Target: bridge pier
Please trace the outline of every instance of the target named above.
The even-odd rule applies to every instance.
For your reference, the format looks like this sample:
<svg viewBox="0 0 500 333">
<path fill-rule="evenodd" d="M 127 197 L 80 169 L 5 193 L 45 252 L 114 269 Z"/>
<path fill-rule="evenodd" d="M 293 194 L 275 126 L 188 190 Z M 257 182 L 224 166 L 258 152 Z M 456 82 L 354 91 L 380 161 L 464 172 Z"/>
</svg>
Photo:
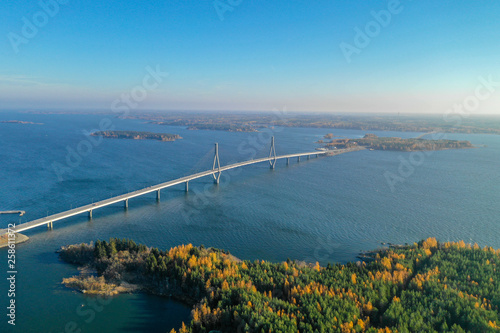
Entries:
<svg viewBox="0 0 500 333">
<path fill-rule="evenodd" d="M 51 220 L 48 224 L 47 222 L 47 227 L 49 230 L 53 229 L 53 223 Z"/>
<path fill-rule="evenodd" d="M 310 155 L 307 155 L 307 160 L 310 160 Z"/>
<path fill-rule="evenodd" d="M 92 218 L 92 210 L 89 210 L 88 215 L 89 220 L 93 219 Z"/>
<path fill-rule="evenodd" d="M 218 147 L 218 143 L 215 143 L 215 150 L 213 166 L 212 170 L 214 171 L 217 170 L 217 177 L 215 173 L 212 174 L 212 175 L 214 179 L 214 183 L 217 184 L 219 184 L 220 180 L 220 174 L 221 176 L 219 153 Z"/>
<path fill-rule="evenodd" d="M 270 167 L 271 169 L 275 169 L 276 161 L 277 160 L 276 155 L 275 148 L 275 144 L 274 135 L 271 140 L 271 144 L 269 157 L 274 159 L 270 160 L 269 159 Z"/>
<path fill-rule="evenodd" d="M 127 209 L 128 209 L 128 199 L 125 199 L 124 204 L 124 208 Z"/>
<path fill-rule="evenodd" d="M 286 163 L 287 167 L 289 164 L 289 160 L 291 159 L 287 158 L 286 161 L 287 159 Z"/>
<path fill-rule="evenodd" d="M 300 162 L 300 156 L 297 157 L 297 162 Z"/>
<path fill-rule="evenodd" d="M 157 194 L 156 199 L 159 203 L 160 200 L 160 190 L 157 190 Z"/>
<path fill-rule="evenodd" d="M 186 181 L 185 186 L 185 192 L 188 192 L 189 190 L 189 181 Z"/>
</svg>

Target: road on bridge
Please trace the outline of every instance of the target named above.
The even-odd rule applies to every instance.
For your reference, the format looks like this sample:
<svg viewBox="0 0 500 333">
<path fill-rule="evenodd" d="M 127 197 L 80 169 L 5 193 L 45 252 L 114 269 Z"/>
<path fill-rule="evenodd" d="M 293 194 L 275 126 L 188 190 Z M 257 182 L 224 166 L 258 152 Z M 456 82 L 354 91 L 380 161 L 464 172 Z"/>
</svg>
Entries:
<svg viewBox="0 0 500 333">
<path fill-rule="evenodd" d="M 97 209 L 117 203 L 124 202 L 126 207 L 128 207 L 128 200 L 148 193 L 157 192 L 157 198 L 159 200 L 160 190 L 173 186 L 184 183 L 186 184 L 186 192 L 188 188 L 189 181 L 208 176 L 213 175 L 217 183 L 221 172 L 236 168 L 258 163 L 269 162 L 272 168 L 274 168 L 275 162 L 280 159 L 285 159 L 296 158 L 300 161 L 300 157 L 306 156 L 309 157 L 315 155 L 335 155 L 344 152 L 355 151 L 352 149 L 347 149 L 344 151 L 338 150 L 334 152 L 330 151 L 319 151 L 291 154 L 276 156 L 276 155 L 264 158 L 256 159 L 240 162 L 225 166 L 220 166 L 218 158 L 218 147 L 216 143 L 216 155 L 214 161 L 214 165 L 213 169 L 201 172 L 149 187 L 86 205 L 55 214 L 18 225 L 10 229 L 14 232 L 20 232 L 45 225 L 52 229 L 52 223 L 69 217 L 88 212 L 91 219 L 92 217 L 92 211 Z M 0 230 L 0 235 L 7 233 L 7 229 Z M 274 139 L 271 148 L 273 150 Z"/>
</svg>

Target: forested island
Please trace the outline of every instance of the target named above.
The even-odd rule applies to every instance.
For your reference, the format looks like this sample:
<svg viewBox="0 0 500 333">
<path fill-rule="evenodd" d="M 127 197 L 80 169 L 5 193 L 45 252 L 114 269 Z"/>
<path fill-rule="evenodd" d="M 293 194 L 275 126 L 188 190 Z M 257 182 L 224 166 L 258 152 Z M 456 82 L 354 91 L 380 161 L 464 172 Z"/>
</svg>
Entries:
<svg viewBox="0 0 500 333">
<path fill-rule="evenodd" d="M 149 140 L 170 141 L 174 141 L 178 139 L 182 139 L 183 138 L 176 134 L 158 133 L 147 132 L 133 131 L 98 131 L 91 134 L 93 136 L 101 136 L 105 138 L 131 139 L 138 140 Z"/>
<path fill-rule="evenodd" d="M 186 126 L 188 130 L 213 130 L 233 132 L 257 132 L 259 127 L 252 126 L 247 124 L 227 123 L 199 122 L 188 120 L 178 120 L 174 121 L 155 121 L 149 122 L 153 124 L 175 126 Z"/>
<path fill-rule="evenodd" d="M 39 125 L 43 125 L 43 123 L 37 123 L 28 121 L 12 120 L 9 120 L 5 121 L 0 121 L 0 123 L 4 123 L 21 124 L 25 124 Z"/>
<path fill-rule="evenodd" d="M 380 150 L 405 151 L 441 150 L 448 149 L 455 149 L 474 148 L 470 141 L 463 141 L 442 139 L 438 140 L 430 140 L 419 138 L 414 138 L 404 139 L 396 137 L 379 137 L 374 134 L 366 134 L 363 138 L 357 139 L 351 139 L 347 138 L 339 139 L 334 139 L 326 143 L 326 147 L 330 149 L 341 149 L 350 148 L 358 146 L 366 147 L 371 149 Z M 333 134 L 327 134 L 324 138 L 332 138 Z M 324 143 L 321 139 L 318 143 Z"/>
<path fill-rule="evenodd" d="M 320 265 L 289 260 L 279 263 L 260 261 L 241 261 L 226 251 L 213 248 L 197 247 L 190 244 L 178 246 L 165 251 L 136 244 L 133 240 L 122 239 L 67 246 L 59 251 L 63 261 L 87 267 L 85 274 L 62 280 L 64 284 L 90 294 L 114 294 L 121 291 L 140 290 L 155 294 L 175 297 L 193 306 L 191 322 L 169 332 L 195 332 L 378 332 L 498 332 L 500 328 L 500 250 L 458 242 L 439 243 L 434 237 L 411 245 L 387 248 L 371 252 L 371 260 L 357 263 Z M 96 270 L 97 276 L 88 271 Z"/>
</svg>

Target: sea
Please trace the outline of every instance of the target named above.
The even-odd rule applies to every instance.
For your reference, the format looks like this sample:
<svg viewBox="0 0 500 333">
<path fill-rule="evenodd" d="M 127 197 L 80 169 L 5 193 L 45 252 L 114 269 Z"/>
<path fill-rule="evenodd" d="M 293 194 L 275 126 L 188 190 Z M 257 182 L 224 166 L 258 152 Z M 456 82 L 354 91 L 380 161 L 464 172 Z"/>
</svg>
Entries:
<svg viewBox="0 0 500 333">
<path fill-rule="evenodd" d="M 446 134 L 444 138 L 471 141 L 476 148 L 422 153 L 366 150 L 327 157 L 292 159 L 289 165 L 281 159 L 272 170 L 266 162 L 222 173 L 219 186 L 209 177 L 191 181 L 188 192 L 180 185 L 163 190 L 159 202 L 154 193 L 131 199 L 127 210 L 121 203 L 94 211 L 91 221 L 86 214 L 55 222 L 52 230 L 42 227 L 26 231 L 29 241 L 16 246 L 14 296 L 9 283 L 8 249 L 0 249 L 0 306 L 0 332 L 167 332 L 190 321 L 191 308 L 172 299 L 144 294 L 125 294 L 106 299 L 89 296 L 62 286 L 62 279 L 78 274 L 78 267 L 61 262 L 56 252 L 61 246 L 119 237 L 163 249 L 186 243 L 226 249 L 240 259 L 280 262 L 289 259 L 321 264 L 357 261 L 360 253 L 391 244 L 411 244 L 428 237 L 435 237 L 440 241 L 459 241 L 500 248 L 500 135 Z M 231 132 L 188 129 L 184 127 L 155 125 L 139 119 L 121 119 L 108 114 L 47 114 L 0 111 L 0 210 L 25 210 L 25 215 L 0 215 L 0 228 L 21 223 L 212 168 L 214 159 L 214 144 L 218 142 L 221 165 L 269 155 L 271 136 L 275 137 L 277 155 L 314 151 L 325 134 L 332 133 L 337 137 L 361 138 L 366 131 L 310 128 L 267 127 L 258 132 Z M 172 142 L 147 140 L 107 139 L 89 136 L 90 132 L 109 129 L 145 131 L 179 134 L 183 139 Z M 416 137 L 424 133 L 369 131 L 379 136 Z M 12 298 L 15 302 L 15 325 L 8 324 L 9 307 Z M 10 120 L 26 121 L 34 124 L 4 123 Z"/>
</svg>

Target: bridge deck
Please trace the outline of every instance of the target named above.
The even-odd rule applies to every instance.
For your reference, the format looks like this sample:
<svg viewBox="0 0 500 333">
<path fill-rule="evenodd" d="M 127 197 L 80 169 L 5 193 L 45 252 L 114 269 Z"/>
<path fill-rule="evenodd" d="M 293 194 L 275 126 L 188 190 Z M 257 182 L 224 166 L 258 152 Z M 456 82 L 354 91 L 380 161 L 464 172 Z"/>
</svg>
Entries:
<svg viewBox="0 0 500 333">
<path fill-rule="evenodd" d="M 107 206 L 149 193 L 180 184 L 196 179 L 218 173 L 219 169 L 214 170 L 209 170 L 180 178 L 170 181 L 145 188 L 100 201 L 62 212 L 38 219 L 18 225 L 12 230 L 15 232 L 19 232 L 27 230 L 73 216 Z M 220 172 L 248 165 L 274 160 L 312 155 L 322 155 L 330 152 L 325 151 L 317 151 L 313 152 L 301 153 L 294 154 L 282 155 L 274 157 L 269 157 L 245 161 L 221 167 L 220 168 Z M 8 231 L 5 229 L 0 230 L 0 236 Z"/>
</svg>

